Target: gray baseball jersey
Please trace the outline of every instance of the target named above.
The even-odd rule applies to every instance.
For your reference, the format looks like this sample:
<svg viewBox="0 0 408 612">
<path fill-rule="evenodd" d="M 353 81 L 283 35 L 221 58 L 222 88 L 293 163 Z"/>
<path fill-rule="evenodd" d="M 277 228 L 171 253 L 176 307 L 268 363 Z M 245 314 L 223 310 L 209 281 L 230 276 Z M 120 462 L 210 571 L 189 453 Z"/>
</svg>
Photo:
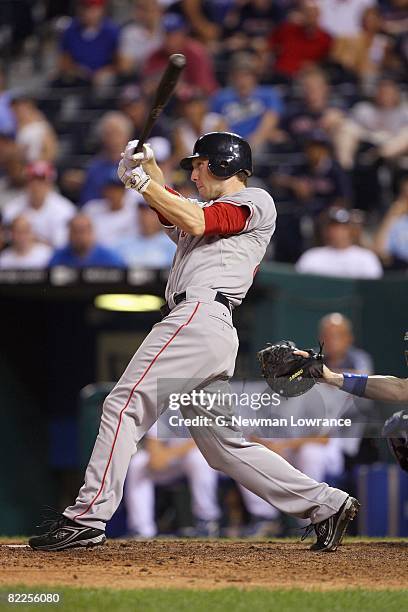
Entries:
<svg viewBox="0 0 408 612">
<path fill-rule="evenodd" d="M 210 288 L 221 292 L 228 297 L 233 306 L 240 305 L 252 283 L 254 275 L 263 257 L 275 229 L 276 217 L 276 210 L 273 199 L 265 190 L 257 188 L 245 188 L 238 192 L 209 202 L 190 201 L 204 208 L 219 202 L 248 207 L 250 211 L 245 227 L 239 234 L 222 236 L 216 235 L 195 237 L 184 232 L 174 226 L 166 229 L 167 233 L 178 245 L 166 289 L 166 300 L 174 293 L 183 292 L 189 285 Z"/>
</svg>

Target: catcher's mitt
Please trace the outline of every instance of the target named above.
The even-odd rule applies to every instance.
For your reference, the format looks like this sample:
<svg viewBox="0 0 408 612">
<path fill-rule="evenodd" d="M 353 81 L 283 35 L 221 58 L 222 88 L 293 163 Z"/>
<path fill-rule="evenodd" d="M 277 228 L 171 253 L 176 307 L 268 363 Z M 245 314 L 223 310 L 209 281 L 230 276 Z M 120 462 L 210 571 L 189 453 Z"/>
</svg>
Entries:
<svg viewBox="0 0 408 612">
<path fill-rule="evenodd" d="M 318 353 L 312 349 L 305 349 L 309 356 L 305 357 L 299 355 L 295 355 L 294 351 L 298 349 L 292 341 L 282 341 L 275 344 L 268 344 L 267 347 L 257 353 L 257 357 L 260 362 L 262 373 L 272 390 L 284 397 L 295 397 L 303 394 L 313 387 L 317 379 L 322 377 L 323 369 L 323 362 L 322 345 Z"/>
<path fill-rule="evenodd" d="M 394 413 L 384 424 L 382 432 L 383 436 L 387 437 L 390 449 L 398 463 L 403 470 L 408 472 L 408 410 L 401 410 L 401 411 Z"/>
</svg>

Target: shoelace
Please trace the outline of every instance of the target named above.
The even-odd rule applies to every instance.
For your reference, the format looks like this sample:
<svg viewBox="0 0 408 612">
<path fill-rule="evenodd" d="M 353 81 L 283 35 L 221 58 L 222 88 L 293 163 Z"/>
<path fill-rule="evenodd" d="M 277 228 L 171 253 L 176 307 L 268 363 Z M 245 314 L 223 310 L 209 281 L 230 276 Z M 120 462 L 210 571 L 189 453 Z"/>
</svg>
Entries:
<svg viewBox="0 0 408 612">
<path fill-rule="evenodd" d="M 303 541 L 315 530 L 315 526 L 312 524 L 309 525 L 303 528 L 304 532 L 301 537 L 301 541 Z"/>
<path fill-rule="evenodd" d="M 42 518 L 44 519 L 39 525 L 35 526 L 40 529 L 43 528 L 48 528 L 49 531 L 52 531 L 63 525 L 66 520 L 67 520 L 65 516 L 60 512 L 51 506 L 46 505 L 42 507 L 47 513 L 43 512 Z"/>
</svg>

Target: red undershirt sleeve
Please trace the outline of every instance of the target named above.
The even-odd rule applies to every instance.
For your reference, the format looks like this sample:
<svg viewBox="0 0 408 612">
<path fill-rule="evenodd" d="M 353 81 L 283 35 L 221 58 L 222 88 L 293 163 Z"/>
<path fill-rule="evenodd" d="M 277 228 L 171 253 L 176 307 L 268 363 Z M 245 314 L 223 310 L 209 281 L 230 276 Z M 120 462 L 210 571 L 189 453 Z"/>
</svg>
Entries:
<svg viewBox="0 0 408 612">
<path fill-rule="evenodd" d="M 246 206 L 240 206 L 225 202 L 217 202 L 211 206 L 203 208 L 205 223 L 205 228 L 204 235 L 214 235 L 218 234 L 227 235 L 236 234 L 240 232 L 245 228 L 246 222 L 250 214 L 250 209 Z"/>
<path fill-rule="evenodd" d="M 217 202 L 211 206 L 203 208 L 205 227 L 204 235 L 215 235 L 219 234 L 226 235 L 231 235 L 241 232 L 245 227 L 247 220 L 250 215 L 250 209 L 246 206 L 240 206 L 225 202 Z M 155 211 L 160 221 L 164 226 L 170 227 L 174 225 L 157 211 Z M 181 196 L 178 192 L 165 184 L 165 189 L 174 195 Z"/>
</svg>

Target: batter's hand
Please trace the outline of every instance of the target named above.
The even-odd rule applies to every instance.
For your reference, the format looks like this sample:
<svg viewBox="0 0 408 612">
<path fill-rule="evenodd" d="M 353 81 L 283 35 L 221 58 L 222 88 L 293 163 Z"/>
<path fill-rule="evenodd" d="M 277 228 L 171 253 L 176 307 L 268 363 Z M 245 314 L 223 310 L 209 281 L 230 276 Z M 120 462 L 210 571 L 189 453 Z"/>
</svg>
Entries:
<svg viewBox="0 0 408 612">
<path fill-rule="evenodd" d="M 126 166 L 123 159 L 122 159 L 119 164 L 117 173 L 120 179 L 127 189 L 134 189 L 140 193 L 143 193 L 151 181 L 151 177 L 145 172 L 142 166 L 138 166 L 132 169 L 126 168 Z"/>
<path fill-rule="evenodd" d="M 123 153 L 121 153 L 121 157 L 127 169 L 133 169 L 140 165 L 148 162 L 154 159 L 154 153 L 151 145 L 147 143 L 143 145 L 143 152 L 135 153 L 139 140 L 135 140 L 129 141 Z"/>
</svg>

